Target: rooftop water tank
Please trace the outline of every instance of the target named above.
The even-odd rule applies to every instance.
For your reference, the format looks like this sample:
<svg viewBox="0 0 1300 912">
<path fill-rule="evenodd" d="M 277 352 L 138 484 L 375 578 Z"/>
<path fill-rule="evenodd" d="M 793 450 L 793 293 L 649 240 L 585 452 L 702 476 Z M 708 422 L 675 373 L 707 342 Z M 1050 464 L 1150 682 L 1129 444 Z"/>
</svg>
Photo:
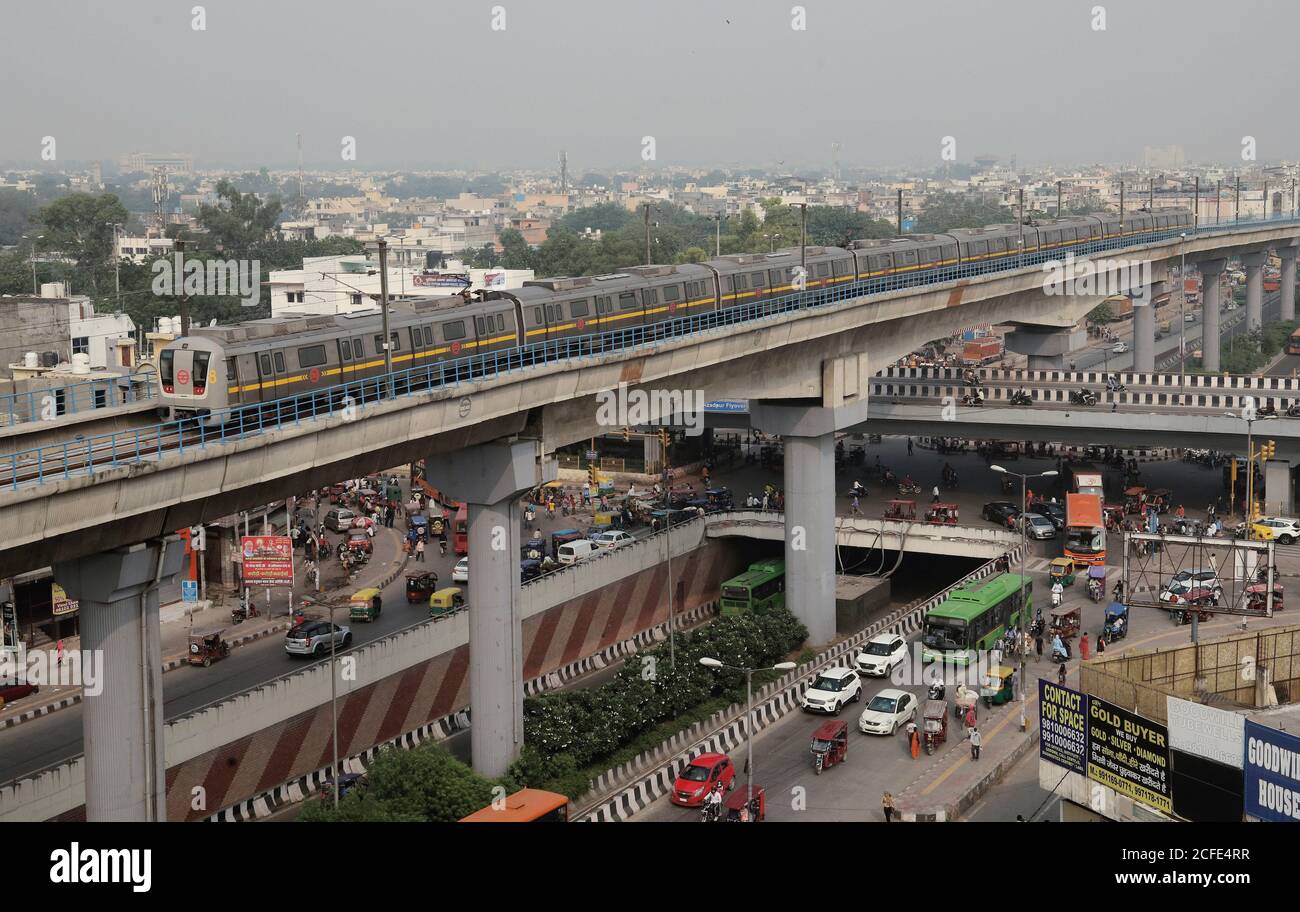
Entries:
<svg viewBox="0 0 1300 912">
<path fill-rule="evenodd" d="M 42 367 L 51 368 L 57 366 L 60 360 L 58 352 L 54 351 L 46 351 L 41 354 Z"/>
<path fill-rule="evenodd" d="M 34 369 L 39 367 L 40 360 L 39 353 L 32 351 L 24 353 L 24 367 L 27 368 Z"/>
<path fill-rule="evenodd" d="M 75 353 L 72 358 L 72 369 L 74 374 L 86 374 L 90 373 L 90 359 L 88 354 L 84 353 Z"/>
</svg>

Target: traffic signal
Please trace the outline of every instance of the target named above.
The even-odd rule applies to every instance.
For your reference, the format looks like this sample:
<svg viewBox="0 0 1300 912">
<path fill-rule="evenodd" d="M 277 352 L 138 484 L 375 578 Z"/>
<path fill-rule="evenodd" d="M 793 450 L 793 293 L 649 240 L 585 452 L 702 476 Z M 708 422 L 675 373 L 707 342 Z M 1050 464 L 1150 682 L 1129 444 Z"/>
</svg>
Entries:
<svg viewBox="0 0 1300 912">
<path fill-rule="evenodd" d="M 598 487 L 597 471 L 596 467 L 593 463 L 589 463 L 588 468 L 589 483 L 594 488 Z"/>
<path fill-rule="evenodd" d="M 623 430 L 623 435 L 625 443 L 630 441 L 630 429 L 626 426 Z"/>
<path fill-rule="evenodd" d="M 1276 452 L 1276 444 L 1274 440 L 1269 440 L 1260 446 L 1260 457 L 1264 460 L 1273 459 Z"/>
</svg>

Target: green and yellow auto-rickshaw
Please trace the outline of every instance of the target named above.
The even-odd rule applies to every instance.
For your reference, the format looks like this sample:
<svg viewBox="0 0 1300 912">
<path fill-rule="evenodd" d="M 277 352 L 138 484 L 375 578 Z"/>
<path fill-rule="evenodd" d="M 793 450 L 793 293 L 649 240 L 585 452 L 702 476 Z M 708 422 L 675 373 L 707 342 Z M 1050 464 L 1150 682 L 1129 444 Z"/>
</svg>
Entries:
<svg viewBox="0 0 1300 912">
<path fill-rule="evenodd" d="M 358 590 L 351 596 L 349 614 L 350 620 L 371 622 L 377 620 L 381 612 L 382 602 L 379 588 L 370 587 Z"/>
<path fill-rule="evenodd" d="M 1072 586 L 1075 580 L 1074 561 L 1066 557 L 1058 557 L 1051 561 L 1049 567 L 1049 586 L 1059 581 L 1064 587 Z"/>
<path fill-rule="evenodd" d="M 1015 669 L 1008 666 L 997 666 L 989 669 L 982 679 L 980 689 L 980 694 L 986 706 L 1001 705 L 1013 699 Z"/>
<path fill-rule="evenodd" d="M 464 598 L 461 587 L 452 586 L 438 590 L 430 595 L 429 601 L 431 617 L 451 614 L 463 607 L 464 603 Z"/>
</svg>

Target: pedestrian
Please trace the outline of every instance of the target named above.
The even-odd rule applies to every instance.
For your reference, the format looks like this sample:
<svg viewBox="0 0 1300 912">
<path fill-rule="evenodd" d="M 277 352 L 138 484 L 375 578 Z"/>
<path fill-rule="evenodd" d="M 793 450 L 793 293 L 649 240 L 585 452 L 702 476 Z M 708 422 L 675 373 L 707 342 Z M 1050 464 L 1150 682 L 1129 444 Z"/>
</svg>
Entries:
<svg viewBox="0 0 1300 912">
<path fill-rule="evenodd" d="M 920 738 L 918 728 L 914 721 L 908 723 L 907 730 L 908 734 L 910 754 L 914 760 L 918 759 L 920 750 Z"/>
<path fill-rule="evenodd" d="M 1117 402 L 1112 402 L 1112 407 L 1111 412 L 1116 414 L 1117 410 Z"/>
<path fill-rule="evenodd" d="M 769 502 L 769 494 L 765 491 L 763 495 L 761 508 L 763 511 L 767 511 Z"/>
<path fill-rule="evenodd" d="M 710 474 L 709 469 L 707 465 L 705 465 L 702 470 L 702 480 L 705 487 L 707 488 L 709 484 L 710 478 Z"/>
<path fill-rule="evenodd" d="M 420 537 L 416 543 L 416 562 L 424 562 L 425 544 L 424 537 Z"/>
<path fill-rule="evenodd" d="M 57 643 L 57 663 L 58 667 L 61 667 L 63 661 L 65 648 L 63 639 L 61 637 Z"/>
<path fill-rule="evenodd" d="M 1100 657 L 1104 653 L 1106 645 L 1104 633 L 1098 636 L 1096 645 L 1097 647 L 1097 652 Z"/>
<path fill-rule="evenodd" d="M 855 516 L 861 515 L 859 497 L 854 495 L 851 502 L 851 514 Z"/>
<path fill-rule="evenodd" d="M 1035 638 L 1035 645 L 1037 658 L 1041 659 L 1043 652 L 1044 642 L 1043 637 L 1040 632 Z"/>
<path fill-rule="evenodd" d="M 938 486 L 934 486 L 932 492 L 932 503 L 937 503 L 940 498 L 940 491 Z"/>
<path fill-rule="evenodd" d="M 913 441 L 911 437 L 907 437 L 907 452 L 910 458 L 913 454 Z"/>
<path fill-rule="evenodd" d="M 591 500 L 591 488 L 589 482 L 584 482 L 582 490 L 583 504 L 585 506 L 589 505 Z"/>
<path fill-rule="evenodd" d="M 1059 665 L 1058 680 L 1059 685 L 1063 687 L 1066 685 L 1067 677 L 1067 672 L 1065 663 L 1063 662 Z"/>
<path fill-rule="evenodd" d="M 967 709 L 965 716 L 965 726 L 970 729 L 973 729 L 977 723 L 977 718 L 975 706 L 973 703 Z"/>
<path fill-rule="evenodd" d="M 977 728 L 972 727 L 968 736 L 971 744 L 971 757 L 973 761 L 979 760 L 982 740 L 981 736 Z"/>
<path fill-rule="evenodd" d="M 1089 658 L 1089 648 L 1088 635 L 1086 631 L 1084 631 L 1080 639 L 1080 652 L 1082 660 L 1087 661 Z"/>
<path fill-rule="evenodd" d="M 882 794 L 882 810 L 884 817 L 886 823 L 890 822 L 895 810 L 894 800 L 892 794 L 887 791 Z"/>
</svg>

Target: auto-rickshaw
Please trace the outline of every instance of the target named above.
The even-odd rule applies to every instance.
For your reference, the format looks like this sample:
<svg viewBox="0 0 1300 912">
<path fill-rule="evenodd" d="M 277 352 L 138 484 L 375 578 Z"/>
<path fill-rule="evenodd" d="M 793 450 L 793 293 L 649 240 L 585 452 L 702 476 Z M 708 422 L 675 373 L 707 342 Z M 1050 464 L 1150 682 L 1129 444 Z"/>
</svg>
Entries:
<svg viewBox="0 0 1300 912">
<path fill-rule="evenodd" d="M 545 557 L 547 553 L 547 548 L 546 539 L 542 538 L 529 538 L 521 547 L 521 559 L 528 560 L 535 560 L 539 561 Z"/>
<path fill-rule="evenodd" d="M 932 503 L 926 514 L 926 522 L 932 524 L 957 525 L 959 520 L 959 509 L 956 503 Z"/>
<path fill-rule="evenodd" d="M 1254 613 L 1263 614 L 1267 607 L 1267 587 L 1265 583 L 1255 583 L 1246 587 L 1244 595 L 1244 604 L 1245 610 Z M 1273 589 L 1272 608 L 1274 612 L 1283 610 L 1283 586 L 1279 583 L 1275 583 Z"/>
<path fill-rule="evenodd" d="M 1147 507 L 1155 509 L 1157 513 L 1163 514 L 1168 512 L 1170 508 L 1170 500 L 1172 496 L 1172 491 L 1168 489 L 1154 489 L 1147 492 Z"/>
<path fill-rule="evenodd" d="M 750 787 L 742 785 L 734 789 L 727 797 L 724 803 L 726 814 L 724 819 L 728 822 L 741 822 L 742 818 L 741 811 L 745 808 L 747 795 Z M 748 822 L 760 822 L 765 819 L 765 787 L 757 785 L 752 785 L 752 794 L 748 802 Z"/>
<path fill-rule="evenodd" d="M 437 573 L 432 572 L 423 572 L 406 574 L 406 598 L 408 603 L 419 603 L 425 601 L 432 592 L 436 590 L 438 579 Z"/>
<path fill-rule="evenodd" d="M 1118 602 L 1112 602 L 1105 611 L 1103 627 L 1103 634 L 1107 641 L 1112 642 L 1126 637 L 1128 630 L 1128 609 L 1125 604 Z"/>
<path fill-rule="evenodd" d="M 819 775 L 824 769 L 844 761 L 847 754 L 848 732 L 846 721 L 831 720 L 825 722 L 817 728 L 813 734 L 810 749 L 813 755 L 815 771 Z"/>
<path fill-rule="evenodd" d="M 924 706 L 922 718 L 923 722 L 922 729 L 923 739 L 927 753 L 933 754 L 938 745 L 946 741 L 947 719 L 947 705 L 945 701 L 939 700 L 928 700 Z"/>
<path fill-rule="evenodd" d="M 1078 606 L 1058 606 L 1050 610 L 1049 636 L 1057 635 L 1064 639 L 1077 635 L 1080 629 L 1080 610 Z"/>
<path fill-rule="evenodd" d="M 411 514 L 408 519 L 408 525 L 411 530 L 415 531 L 417 535 L 427 541 L 429 540 L 429 518 L 423 514 Z"/>
<path fill-rule="evenodd" d="M 333 485 L 324 490 L 330 504 L 338 505 L 343 503 L 346 490 L 343 485 Z"/>
<path fill-rule="evenodd" d="M 454 586 L 435 591 L 429 598 L 430 612 L 431 617 L 451 614 L 463 607 L 464 599 L 461 588 Z"/>
<path fill-rule="evenodd" d="M 429 529 L 431 537 L 441 537 L 444 533 L 450 523 L 450 517 L 446 515 L 446 511 L 434 513 L 429 520 Z"/>
<path fill-rule="evenodd" d="M 1105 596 L 1106 568 L 1102 565 L 1090 565 L 1087 572 L 1088 581 L 1087 585 L 1089 597 L 1095 602 L 1099 602 Z"/>
<path fill-rule="evenodd" d="M 371 622 L 378 619 L 381 613 L 382 601 L 379 588 L 369 587 L 358 590 L 351 596 L 350 603 L 349 616 L 351 620 Z"/>
<path fill-rule="evenodd" d="M 1124 507 L 1126 514 L 1140 513 L 1141 505 L 1144 501 L 1143 496 L 1147 490 L 1145 486 L 1138 485 L 1129 487 L 1124 490 L 1125 502 Z"/>
<path fill-rule="evenodd" d="M 1064 557 L 1058 557 L 1051 561 L 1049 567 L 1049 585 L 1059 582 L 1065 587 L 1072 586 L 1075 580 L 1074 563 L 1072 559 Z"/>
<path fill-rule="evenodd" d="M 604 531 L 614 527 L 615 518 L 618 514 L 611 512 L 597 512 L 593 514 L 593 530 L 598 531 Z"/>
<path fill-rule="evenodd" d="M 580 540 L 586 537 L 584 533 L 576 529 L 568 529 L 556 530 L 551 533 L 551 554 L 558 554 L 560 546 L 567 543 Z"/>
<path fill-rule="evenodd" d="M 230 649 L 229 645 L 222 637 L 223 630 L 217 630 L 199 633 L 191 633 L 189 637 L 188 656 L 188 664 L 193 665 L 201 665 L 208 668 L 214 660 L 219 660 L 228 656 Z"/>
<path fill-rule="evenodd" d="M 980 688 L 980 694 L 986 706 L 1001 705 L 1013 699 L 1015 669 L 1008 666 L 997 666 L 991 668 L 982 678 Z"/>
<path fill-rule="evenodd" d="M 527 582 L 542 575 L 541 564 L 540 560 L 530 559 L 526 559 L 520 561 L 520 568 L 521 582 Z"/>
<path fill-rule="evenodd" d="M 916 502 L 912 500 L 890 500 L 886 506 L 883 517 L 887 520 L 913 520 L 917 519 L 916 508 Z"/>
</svg>

